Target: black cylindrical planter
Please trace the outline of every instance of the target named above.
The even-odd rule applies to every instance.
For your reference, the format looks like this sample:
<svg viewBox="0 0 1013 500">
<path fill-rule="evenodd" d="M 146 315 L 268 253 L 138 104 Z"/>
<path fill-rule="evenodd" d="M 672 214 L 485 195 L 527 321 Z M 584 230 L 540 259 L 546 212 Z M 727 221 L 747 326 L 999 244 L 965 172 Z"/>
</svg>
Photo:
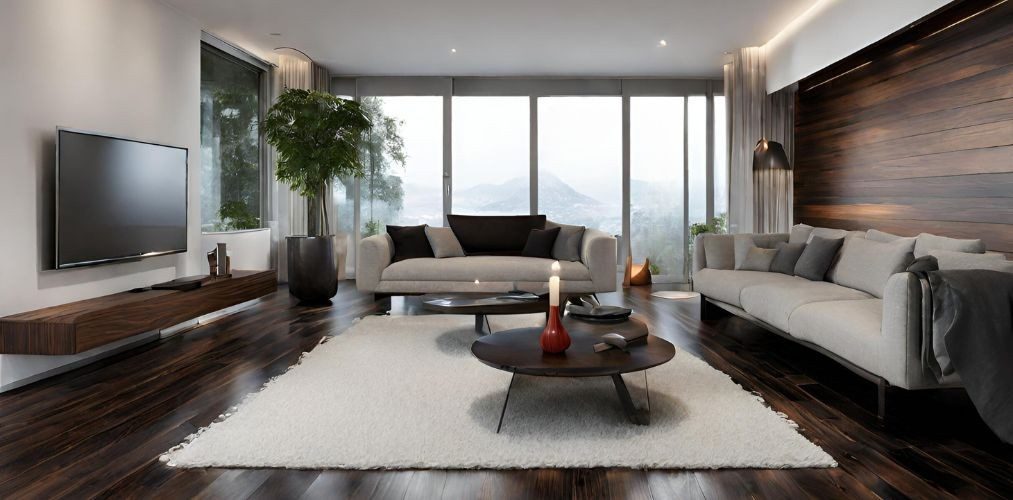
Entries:
<svg viewBox="0 0 1013 500">
<path fill-rule="evenodd" d="M 287 261 L 289 288 L 290 294 L 305 302 L 318 303 L 325 302 L 336 295 L 338 286 L 337 273 L 334 251 L 334 235 L 316 237 L 302 236 L 287 236 Z"/>
</svg>

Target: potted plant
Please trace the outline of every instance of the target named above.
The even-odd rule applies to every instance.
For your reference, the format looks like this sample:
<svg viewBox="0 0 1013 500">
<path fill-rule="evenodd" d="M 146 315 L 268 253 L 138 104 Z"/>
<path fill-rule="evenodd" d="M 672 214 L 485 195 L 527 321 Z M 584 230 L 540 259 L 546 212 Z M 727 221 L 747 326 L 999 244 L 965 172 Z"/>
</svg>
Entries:
<svg viewBox="0 0 1013 500">
<path fill-rule="evenodd" d="M 262 126 L 268 143 L 276 149 L 278 155 L 276 178 L 289 184 L 291 188 L 307 199 L 307 234 L 287 236 L 287 253 L 289 289 L 291 294 L 305 302 L 325 302 L 337 293 L 337 272 L 334 253 L 334 235 L 330 234 L 326 191 L 336 177 L 362 177 L 365 171 L 359 157 L 359 146 L 362 135 L 372 125 L 357 102 L 340 98 L 324 92 L 299 89 L 287 89 L 268 112 Z"/>
</svg>

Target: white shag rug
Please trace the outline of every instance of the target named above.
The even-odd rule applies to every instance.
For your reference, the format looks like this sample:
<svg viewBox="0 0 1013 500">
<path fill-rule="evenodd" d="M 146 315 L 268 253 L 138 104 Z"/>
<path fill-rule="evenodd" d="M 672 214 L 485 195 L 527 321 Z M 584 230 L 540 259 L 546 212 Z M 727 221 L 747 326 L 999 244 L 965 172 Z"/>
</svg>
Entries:
<svg viewBox="0 0 1013 500">
<path fill-rule="evenodd" d="M 672 361 L 646 372 L 650 390 L 651 425 L 641 427 L 628 422 L 609 378 L 563 379 L 517 376 L 500 435 L 495 430 L 511 374 L 484 365 L 472 356 L 470 346 L 476 337 L 471 316 L 432 315 L 368 317 L 309 352 L 296 365 L 216 421 L 164 455 L 161 460 L 176 467 L 246 467 L 374 469 L 438 468 L 442 469 L 582 467 L 675 468 L 792 468 L 837 466 L 833 458 L 800 434 L 793 423 L 766 406 L 761 398 L 742 389 L 726 375 L 680 349 Z M 537 324 L 542 315 L 490 317 L 494 331 Z M 644 404 L 644 372 L 624 376 L 636 403 Z"/>
</svg>

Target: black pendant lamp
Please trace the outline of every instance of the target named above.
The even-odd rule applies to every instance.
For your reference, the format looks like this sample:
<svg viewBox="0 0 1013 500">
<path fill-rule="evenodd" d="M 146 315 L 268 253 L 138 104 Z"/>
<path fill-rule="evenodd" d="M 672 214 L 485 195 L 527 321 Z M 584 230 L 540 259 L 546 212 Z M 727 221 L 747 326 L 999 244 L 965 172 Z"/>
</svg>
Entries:
<svg viewBox="0 0 1013 500">
<path fill-rule="evenodd" d="M 791 169 L 788 159 L 783 146 L 779 142 L 760 139 L 754 149 L 753 162 L 753 170 L 772 170 L 776 169 L 787 170 Z"/>
</svg>

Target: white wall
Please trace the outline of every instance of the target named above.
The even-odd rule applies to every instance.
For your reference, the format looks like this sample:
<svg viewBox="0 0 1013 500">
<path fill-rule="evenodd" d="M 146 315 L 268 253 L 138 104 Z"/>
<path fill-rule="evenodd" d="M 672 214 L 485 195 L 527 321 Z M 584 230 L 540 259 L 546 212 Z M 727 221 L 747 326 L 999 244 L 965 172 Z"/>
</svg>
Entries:
<svg viewBox="0 0 1013 500">
<path fill-rule="evenodd" d="M 143 286 L 200 271 L 200 144 L 199 127 L 200 29 L 196 23 L 154 0 L 1 0 L 0 5 L 0 211 L 4 215 L 0 243 L 0 316 Z M 136 262 L 76 270 L 44 271 L 52 257 L 54 131 L 58 125 L 189 147 L 190 228 L 187 254 L 158 257 Z M 0 388 L 53 365 L 77 361 L 81 356 L 51 358 L 0 355 Z"/>
<path fill-rule="evenodd" d="M 766 88 L 768 93 L 774 92 L 850 55 L 947 4 L 950 0 L 821 0 L 772 39 L 764 46 L 767 61 Z"/>
</svg>

